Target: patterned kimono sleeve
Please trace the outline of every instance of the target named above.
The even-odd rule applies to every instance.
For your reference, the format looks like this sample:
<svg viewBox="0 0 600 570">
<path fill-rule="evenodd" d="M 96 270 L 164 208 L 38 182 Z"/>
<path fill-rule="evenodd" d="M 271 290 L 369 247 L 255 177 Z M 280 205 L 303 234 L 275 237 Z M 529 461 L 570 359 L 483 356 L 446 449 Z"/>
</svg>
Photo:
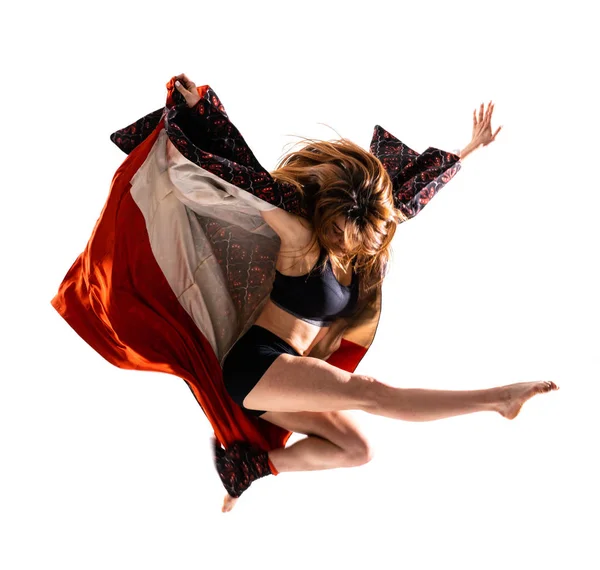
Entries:
<svg viewBox="0 0 600 570">
<path fill-rule="evenodd" d="M 204 94 L 193 108 L 189 108 L 186 103 L 178 105 L 170 115 L 171 128 L 179 128 L 194 146 L 205 151 L 254 170 L 258 172 L 264 170 L 250 149 L 240 132 L 230 120 L 216 93 L 208 86 L 203 86 Z"/>
<path fill-rule="evenodd" d="M 162 117 L 163 113 L 163 108 L 154 111 L 144 116 L 128 126 L 118 130 L 110 135 L 110 139 L 119 149 L 128 154 L 133 150 L 156 128 Z"/>
<path fill-rule="evenodd" d="M 184 102 L 169 109 L 165 118 L 165 128 L 170 140 L 184 157 L 209 172 L 273 205 L 297 215 L 306 215 L 297 192 L 293 185 L 276 182 L 258 161 L 241 134 L 228 117 L 216 93 L 208 86 L 202 86 L 201 91 L 201 98 L 195 106 L 190 109 Z M 175 103 L 179 93 L 174 94 Z"/>
<path fill-rule="evenodd" d="M 411 149 L 383 128 L 378 125 L 374 129 L 374 134 L 371 144 L 371 151 L 382 161 L 392 180 L 395 206 L 407 219 L 416 216 L 444 185 L 450 181 L 461 168 L 460 157 L 453 153 L 430 147 L 420 154 Z"/>
</svg>

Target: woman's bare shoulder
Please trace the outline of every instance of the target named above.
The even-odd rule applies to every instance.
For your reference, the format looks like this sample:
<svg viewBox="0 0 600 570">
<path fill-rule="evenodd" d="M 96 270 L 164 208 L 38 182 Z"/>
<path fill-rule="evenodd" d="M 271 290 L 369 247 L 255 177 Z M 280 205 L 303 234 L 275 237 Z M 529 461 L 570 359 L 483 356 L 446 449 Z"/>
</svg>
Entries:
<svg viewBox="0 0 600 570">
<path fill-rule="evenodd" d="M 280 208 L 277 208 L 260 212 L 266 223 L 277 233 L 283 243 L 300 247 L 305 246 L 313 240 L 314 231 L 311 222 L 304 218 L 288 212 Z"/>
</svg>

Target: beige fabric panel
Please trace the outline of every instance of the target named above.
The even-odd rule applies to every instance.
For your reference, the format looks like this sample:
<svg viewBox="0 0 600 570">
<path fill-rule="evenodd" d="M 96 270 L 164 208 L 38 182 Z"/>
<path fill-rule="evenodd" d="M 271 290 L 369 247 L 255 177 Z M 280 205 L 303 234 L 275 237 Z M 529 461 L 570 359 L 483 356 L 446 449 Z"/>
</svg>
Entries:
<svg viewBox="0 0 600 570">
<path fill-rule="evenodd" d="M 152 251 L 160 268 L 180 303 L 206 338 L 221 361 L 237 339 L 253 323 L 269 295 L 280 241 L 277 235 L 263 220 L 260 211 L 274 209 L 271 205 L 236 187 L 225 182 L 185 159 L 169 141 L 163 129 L 145 161 L 131 181 L 131 194 L 144 217 Z M 262 271 L 262 279 L 255 278 L 256 270 Z"/>
</svg>

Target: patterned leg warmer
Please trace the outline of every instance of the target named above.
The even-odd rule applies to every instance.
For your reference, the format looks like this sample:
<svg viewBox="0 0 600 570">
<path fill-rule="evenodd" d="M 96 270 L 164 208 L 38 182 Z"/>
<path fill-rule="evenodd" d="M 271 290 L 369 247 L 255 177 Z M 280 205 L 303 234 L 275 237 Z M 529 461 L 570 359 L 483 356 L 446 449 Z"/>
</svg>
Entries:
<svg viewBox="0 0 600 570">
<path fill-rule="evenodd" d="M 236 498 L 240 496 L 251 484 L 255 480 L 270 474 L 278 474 L 269 460 L 267 452 L 261 450 L 244 441 L 236 441 L 225 451 L 219 442 L 213 438 L 215 466 L 225 488 L 230 496 Z"/>
</svg>

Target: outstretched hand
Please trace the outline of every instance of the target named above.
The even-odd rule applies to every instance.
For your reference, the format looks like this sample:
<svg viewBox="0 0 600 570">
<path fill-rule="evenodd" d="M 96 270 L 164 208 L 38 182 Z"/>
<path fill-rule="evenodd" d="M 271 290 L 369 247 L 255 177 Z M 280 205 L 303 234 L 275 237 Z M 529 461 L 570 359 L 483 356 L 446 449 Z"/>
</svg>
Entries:
<svg viewBox="0 0 600 570">
<path fill-rule="evenodd" d="M 185 74 L 181 74 L 176 76 L 176 81 L 175 86 L 178 91 L 183 95 L 187 104 L 190 108 L 194 106 L 200 99 L 200 95 L 198 94 L 197 87 Z"/>
<path fill-rule="evenodd" d="M 463 159 L 481 146 L 486 146 L 493 142 L 503 126 L 500 126 L 492 135 L 491 120 L 494 108 L 494 104 L 490 101 L 487 108 L 484 113 L 484 105 L 482 102 L 479 113 L 479 117 L 477 117 L 477 110 L 473 111 L 473 129 L 472 140 L 465 148 L 460 151 L 459 155 L 462 161 Z"/>
<path fill-rule="evenodd" d="M 482 102 L 479 113 L 479 118 L 477 118 L 476 111 L 475 109 L 473 113 L 473 132 L 471 144 L 476 148 L 481 145 L 486 146 L 495 140 L 496 137 L 502 128 L 501 125 L 492 136 L 491 121 L 492 115 L 494 108 L 494 104 L 490 101 L 487 109 L 484 114 L 484 105 Z"/>
</svg>

